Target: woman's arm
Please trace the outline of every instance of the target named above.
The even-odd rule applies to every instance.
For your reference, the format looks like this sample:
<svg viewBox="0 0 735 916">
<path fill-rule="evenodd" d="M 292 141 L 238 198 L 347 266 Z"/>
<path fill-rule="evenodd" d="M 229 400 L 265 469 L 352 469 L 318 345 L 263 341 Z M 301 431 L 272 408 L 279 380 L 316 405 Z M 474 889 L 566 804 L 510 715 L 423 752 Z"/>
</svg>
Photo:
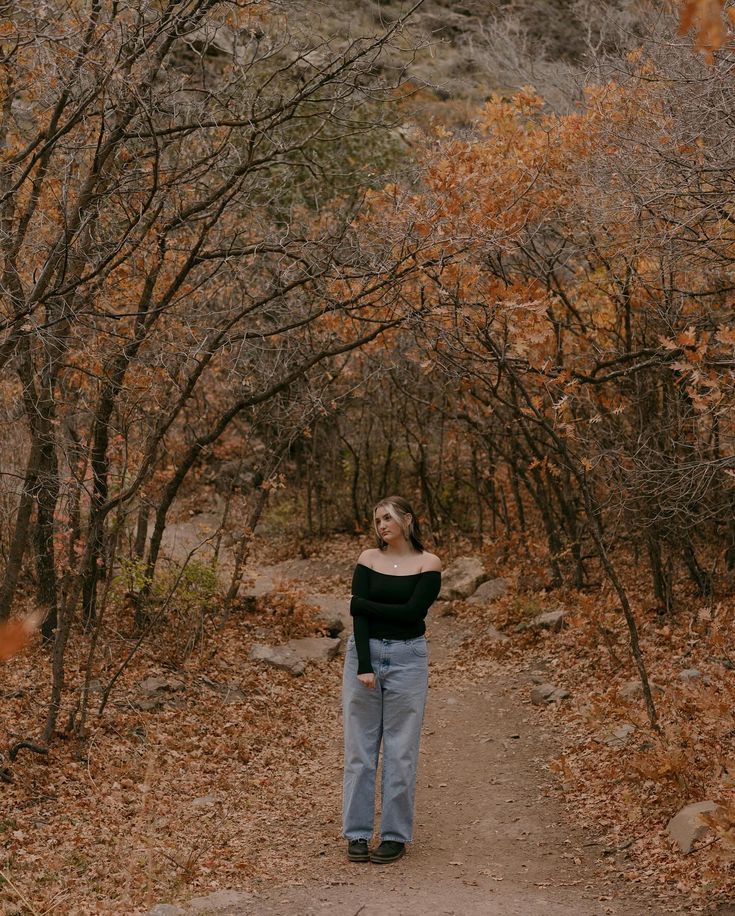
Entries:
<svg viewBox="0 0 735 916">
<path fill-rule="evenodd" d="M 353 596 L 350 607 L 350 612 L 356 623 L 362 616 L 402 623 L 413 623 L 423 621 L 430 607 L 438 596 L 441 588 L 441 573 L 435 569 L 422 573 L 418 578 L 413 592 L 408 602 L 401 604 L 391 604 L 372 601 L 365 597 L 366 591 L 355 591 L 353 577 Z M 358 564 L 355 571 L 355 578 L 359 574 L 366 582 L 368 571 Z M 365 570 L 364 575 L 359 573 L 361 569 Z"/>
<path fill-rule="evenodd" d="M 370 655 L 369 634 L 369 623 L 366 616 L 353 616 L 353 631 L 358 658 L 358 674 L 368 674 L 373 673 Z M 352 586 L 353 603 L 358 595 L 362 599 L 367 600 L 368 595 L 369 569 L 358 562 L 353 573 Z"/>
</svg>

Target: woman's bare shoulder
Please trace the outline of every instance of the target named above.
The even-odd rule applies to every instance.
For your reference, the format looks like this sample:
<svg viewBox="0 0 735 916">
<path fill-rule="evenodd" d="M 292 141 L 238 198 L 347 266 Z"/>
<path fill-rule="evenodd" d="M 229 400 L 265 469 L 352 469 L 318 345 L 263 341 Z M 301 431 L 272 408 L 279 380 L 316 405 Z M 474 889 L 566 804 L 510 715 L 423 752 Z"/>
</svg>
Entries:
<svg viewBox="0 0 735 916">
<path fill-rule="evenodd" d="M 442 572 L 442 563 L 438 556 L 432 553 L 425 551 L 422 556 L 422 571 L 435 571 Z"/>
<path fill-rule="evenodd" d="M 357 563 L 365 566 L 369 568 L 373 568 L 373 564 L 377 556 L 380 556 L 380 551 L 376 548 L 371 548 L 363 551 L 358 558 Z"/>
</svg>

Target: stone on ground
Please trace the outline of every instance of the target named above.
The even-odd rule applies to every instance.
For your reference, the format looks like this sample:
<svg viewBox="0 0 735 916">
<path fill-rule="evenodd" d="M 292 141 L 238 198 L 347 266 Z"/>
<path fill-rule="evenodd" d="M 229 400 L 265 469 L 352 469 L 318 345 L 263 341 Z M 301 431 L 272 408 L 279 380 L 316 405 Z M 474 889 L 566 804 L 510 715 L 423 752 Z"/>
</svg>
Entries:
<svg viewBox="0 0 735 916">
<path fill-rule="evenodd" d="M 672 839 L 679 847 L 684 854 L 688 854 L 693 848 L 695 843 L 705 835 L 710 828 L 702 822 L 700 814 L 716 811 L 720 807 L 711 800 L 688 804 L 676 814 L 668 823 L 667 830 Z"/>
<path fill-rule="evenodd" d="M 251 661 L 260 661 L 273 667 L 287 671 L 296 676 L 303 675 L 305 668 L 304 660 L 291 649 L 285 646 L 274 647 L 262 644 L 256 644 L 251 650 L 250 657 Z"/>
<path fill-rule="evenodd" d="M 698 669 L 694 668 L 689 668 L 681 671 L 678 676 L 680 680 L 687 682 L 701 679 L 702 677 L 701 673 Z"/>
<path fill-rule="evenodd" d="M 305 637 L 307 638 L 292 639 L 287 642 L 287 648 L 294 652 L 297 656 L 305 661 L 327 661 L 333 658 L 338 654 L 340 646 L 340 639 L 327 637 Z"/>
<path fill-rule="evenodd" d="M 622 723 L 603 734 L 599 740 L 611 747 L 624 747 L 636 730 L 635 726 L 629 723 Z"/>
<path fill-rule="evenodd" d="M 151 712 L 161 709 L 167 704 L 180 707 L 184 705 L 183 697 L 173 697 L 174 693 L 184 690 L 186 686 L 184 681 L 175 677 L 164 678 L 164 677 L 149 676 L 138 685 L 138 689 L 143 693 L 143 697 L 137 698 L 132 701 L 133 707 L 145 712 Z"/>
<path fill-rule="evenodd" d="M 433 612 L 438 617 L 456 617 L 456 612 L 452 602 L 442 599 L 438 599 L 433 606 Z"/>
<path fill-rule="evenodd" d="M 347 598 L 342 598 L 327 594 L 316 594 L 309 596 L 308 600 L 310 604 L 319 608 L 318 620 L 325 628 L 331 637 L 337 636 L 346 629 L 350 620 L 349 607 L 349 602 Z"/>
<path fill-rule="evenodd" d="M 161 709 L 165 706 L 165 700 L 162 694 L 159 693 L 132 701 L 132 707 L 144 712 L 152 712 Z"/>
<path fill-rule="evenodd" d="M 536 616 L 532 621 L 530 627 L 536 629 L 545 629 L 557 632 L 561 630 L 566 624 L 566 611 L 562 610 L 557 610 L 543 613 Z"/>
<path fill-rule="evenodd" d="M 549 682 L 532 687 L 530 694 L 531 702 L 535 705 L 547 705 L 570 697 L 570 692 L 564 688 L 560 688 Z"/>
<path fill-rule="evenodd" d="M 272 577 L 268 575 L 258 575 L 249 579 L 246 577 L 238 592 L 239 597 L 252 600 L 263 597 L 271 593 L 275 587 L 275 583 Z"/>
<path fill-rule="evenodd" d="M 185 682 L 177 678 L 167 678 L 150 676 L 140 683 L 139 687 L 144 693 L 153 694 L 164 692 L 175 692 L 185 689 Z"/>
<path fill-rule="evenodd" d="M 480 605 L 491 603 L 499 598 L 503 597 L 508 593 L 509 585 L 508 580 L 504 578 L 497 578 L 488 580 L 480 584 L 470 599 L 468 603 Z"/>
<path fill-rule="evenodd" d="M 632 699 L 643 696 L 643 687 L 641 681 L 637 679 L 627 682 L 619 691 L 619 697 L 626 699 Z M 660 685 L 649 679 L 649 684 L 652 694 L 660 693 L 664 693 L 664 688 Z"/>
<path fill-rule="evenodd" d="M 466 598 L 472 595 L 480 584 L 487 578 L 481 558 L 470 556 L 458 558 L 446 568 L 442 575 L 442 586 L 439 599 L 448 601 Z"/>
</svg>

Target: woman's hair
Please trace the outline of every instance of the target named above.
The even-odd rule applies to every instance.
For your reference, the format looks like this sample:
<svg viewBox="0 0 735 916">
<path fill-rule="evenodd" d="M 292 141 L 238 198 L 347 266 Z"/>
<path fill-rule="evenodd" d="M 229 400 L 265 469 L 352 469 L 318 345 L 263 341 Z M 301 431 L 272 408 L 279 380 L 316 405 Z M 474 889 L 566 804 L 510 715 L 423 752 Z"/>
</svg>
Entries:
<svg viewBox="0 0 735 916">
<path fill-rule="evenodd" d="M 381 508 L 387 508 L 391 516 L 401 527 L 407 540 L 417 552 L 423 552 L 425 548 L 422 542 L 419 524 L 412 508 L 408 501 L 398 496 L 388 496 L 377 503 L 373 512 L 373 522 L 379 550 L 384 550 L 387 545 L 380 535 L 375 517 L 375 513 Z M 403 518 L 407 515 L 411 515 L 411 522 L 407 526 Z"/>
</svg>

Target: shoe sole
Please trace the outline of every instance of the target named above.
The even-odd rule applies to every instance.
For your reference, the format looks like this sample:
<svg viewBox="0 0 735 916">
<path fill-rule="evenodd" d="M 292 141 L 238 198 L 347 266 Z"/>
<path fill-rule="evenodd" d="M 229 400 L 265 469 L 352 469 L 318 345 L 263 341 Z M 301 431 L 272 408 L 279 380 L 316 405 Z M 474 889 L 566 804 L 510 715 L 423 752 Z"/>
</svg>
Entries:
<svg viewBox="0 0 735 916">
<path fill-rule="evenodd" d="M 402 858 L 405 854 L 405 850 L 399 854 L 391 857 L 378 857 L 374 855 L 370 855 L 370 861 L 375 864 L 388 864 L 396 861 Z"/>
<path fill-rule="evenodd" d="M 369 852 L 362 854 L 353 854 L 348 851 L 348 860 L 352 862 L 356 862 L 360 863 L 369 862 L 370 860 Z"/>
</svg>

